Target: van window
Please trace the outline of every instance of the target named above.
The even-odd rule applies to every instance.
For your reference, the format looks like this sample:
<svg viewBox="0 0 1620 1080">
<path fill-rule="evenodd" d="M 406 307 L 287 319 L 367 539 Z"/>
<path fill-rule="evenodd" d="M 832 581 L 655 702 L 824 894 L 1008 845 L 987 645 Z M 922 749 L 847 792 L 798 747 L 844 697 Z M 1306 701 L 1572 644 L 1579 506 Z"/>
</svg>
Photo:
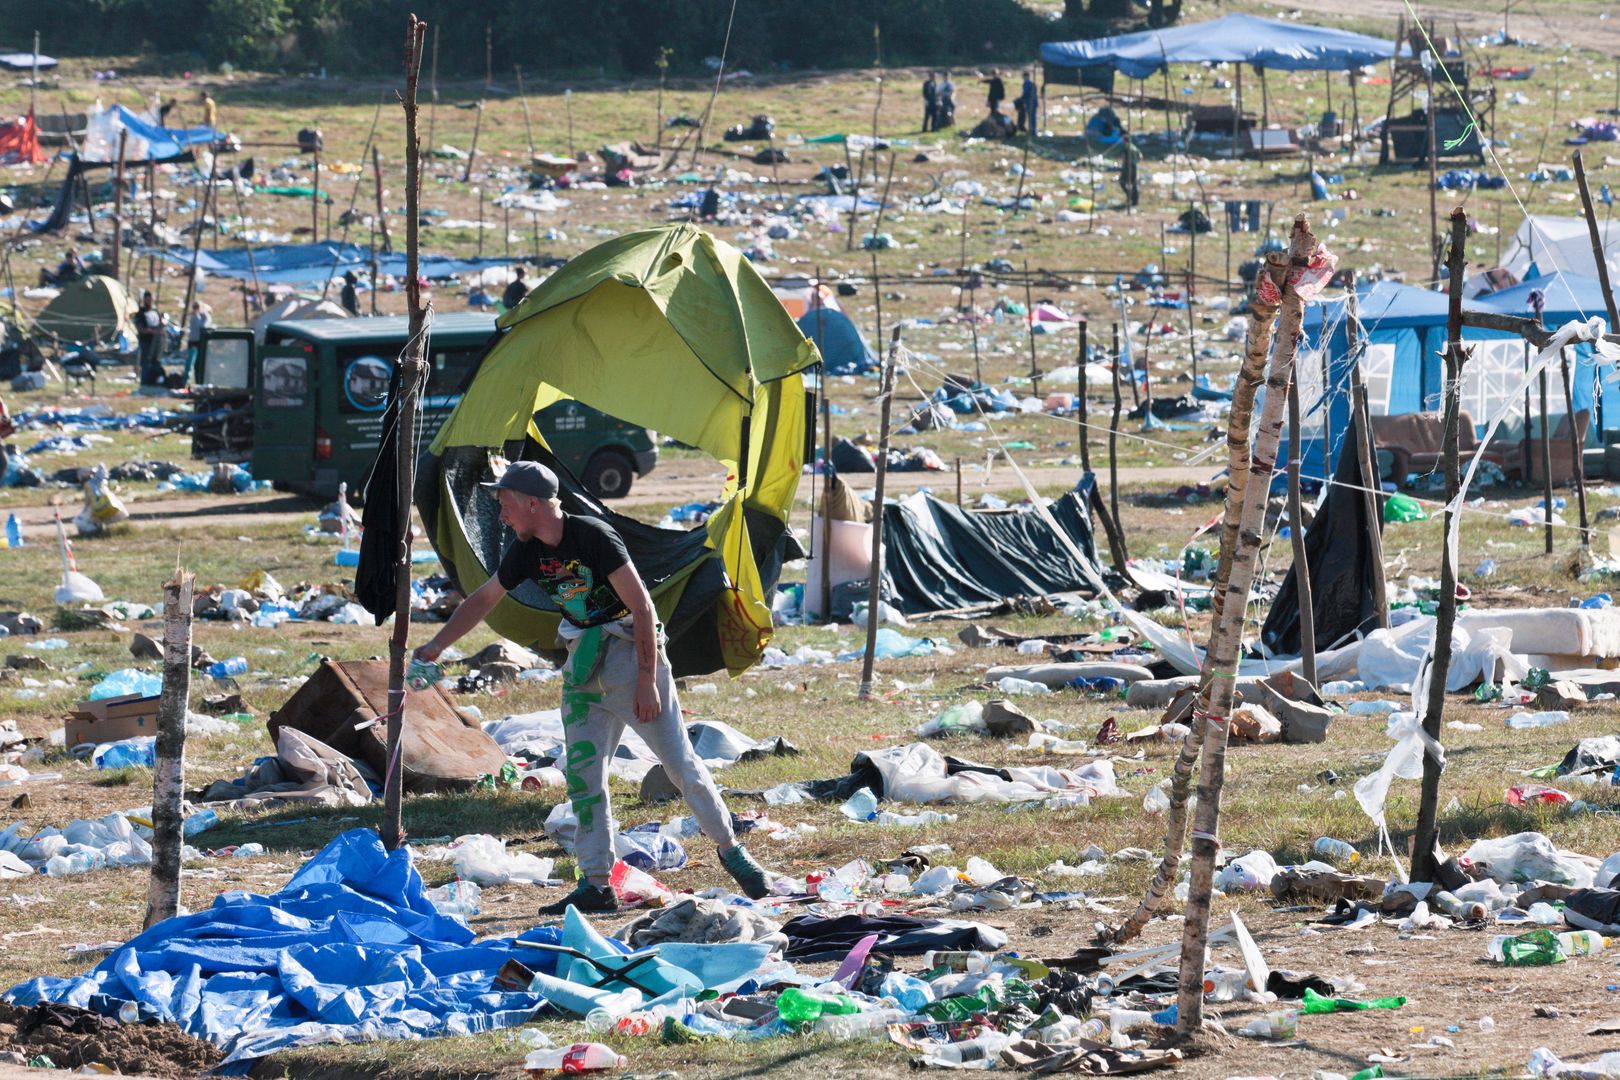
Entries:
<svg viewBox="0 0 1620 1080">
<path fill-rule="evenodd" d="M 308 359 L 302 355 L 265 356 L 262 366 L 262 398 L 264 406 L 272 408 L 303 408 L 309 401 Z"/>
<path fill-rule="evenodd" d="M 430 397 L 451 401 L 459 396 L 460 388 L 468 371 L 476 362 L 483 350 L 483 345 L 473 347 L 435 350 L 431 358 L 427 392 Z"/>
<path fill-rule="evenodd" d="M 245 390 L 250 388 L 250 360 L 252 348 L 252 340 L 245 337 L 210 337 L 207 341 L 205 368 L 207 384 L 220 389 Z"/>
</svg>

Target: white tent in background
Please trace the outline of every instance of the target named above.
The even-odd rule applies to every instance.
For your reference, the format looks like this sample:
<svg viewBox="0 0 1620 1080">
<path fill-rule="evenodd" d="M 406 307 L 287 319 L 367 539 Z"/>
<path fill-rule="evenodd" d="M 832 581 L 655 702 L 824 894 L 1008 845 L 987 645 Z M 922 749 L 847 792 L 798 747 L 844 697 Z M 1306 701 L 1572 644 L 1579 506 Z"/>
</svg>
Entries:
<svg viewBox="0 0 1620 1080">
<path fill-rule="evenodd" d="M 293 321 L 310 319 L 349 318 L 349 313 L 336 301 L 311 295 L 293 293 L 274 305 L 254 320 L 252 325 L 257 342 L 262 345 L 269 326 L 277 322 Z"/>
<path fill-rule="evenodd" d="M 1596 278 L 1598 272 L 1587 225 L 1584 216 L 1565 217 L 1529 214 L 1523 221 L 1504 251 L 1501 264 L 1521 282 L 1530 277 L 1563 272 Z M 1605 257 L 1612 280 L 1620 280 L 1620 219 L 1599 223 Z"/>
</svg>

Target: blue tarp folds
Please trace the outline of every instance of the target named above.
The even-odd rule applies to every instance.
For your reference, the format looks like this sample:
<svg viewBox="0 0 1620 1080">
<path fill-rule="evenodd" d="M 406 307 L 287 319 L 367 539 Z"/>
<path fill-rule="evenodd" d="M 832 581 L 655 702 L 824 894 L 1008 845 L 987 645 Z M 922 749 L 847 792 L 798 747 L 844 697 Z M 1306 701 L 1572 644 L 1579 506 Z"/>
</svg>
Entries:
<svg viewBox="0 0 1620 1080">
<path fill-rule="evenodd" d="M 508 959 L 517 958 L 533 971 L 555 970 L 548 954 L 514 947 L 511 938 L 477 942 L 463 921 L 437 914 L 405 849 L 387 853 L 374 831 L 356 830 L 338 836 L 274 895 L 266 897 L 238 891 L 222 893 L 208 910 L 163 921 L 129 941 L 85 975 L 70 978 L 38 977 L 10 989 L 4 999 L 21 1006 L 52 1000 L 116 1016 L 122 1002 L 136 1002 L 143 1017 L 169 1021 L 227 1051 L 225 1072 L 245 1072 L 252 1060 L 294 1044 L 467 1034 L 524 1023 L 546 1001 L 541 995 L 493 990 L 490 980 Z M 555 930 L 533 930 L 529 939 L 560 941 Z"/>
<path fill-rule="evenodd" d="M 262 283 L 298 285 L 323 282 L 350 269 L 363 276 L 369 274 L 371 256 L 368 248 L 354 243 L 321 242 L 317 243 L 271 245 L 215 251 L 198 251 L 198 267 L 210 276 L 250 281 L 256 277 Z M 420 260 L 420 272 L 427 279 L 436 280 L 479 271 L 489 267 L 508 265 L 519 260 L 503 258 L 460 259 L 438 256 L 423 256 Z M 378 255 L 378 273 L 403 277 L 407 268 L 404 253 Z M 190 247 L 178 246 L 157 252 L 166 261 L 184 266 L 191 265 L 192 253 Z"/>
<path fill-rule="evenodd" d="M 150 147 L 150 159 L 159 161 L 175 157 L 193 145 L 212 145 L 217 139 L 217 133 L 214 129 L 204 126 L 181 129 L 168 129 L 144 119 L 122 106 L 114 106 L 113 110 L 130 134 L 146 141 Z"/>
<path fill-rule="evenodd" d="M 1127 76 L 1140 79 L 1156 73 L 1168 63 L 1234 62 L 1278 70 L 1345 70 L 1388 61 L 1394 53 L 1394 43 L 1346 31 L 1236 14 L 1211 21 L 1091 40 L 1043 43 L 1040 57 L 1046 65 L 1071 68 L 1112 67 Z"/>
</svg>

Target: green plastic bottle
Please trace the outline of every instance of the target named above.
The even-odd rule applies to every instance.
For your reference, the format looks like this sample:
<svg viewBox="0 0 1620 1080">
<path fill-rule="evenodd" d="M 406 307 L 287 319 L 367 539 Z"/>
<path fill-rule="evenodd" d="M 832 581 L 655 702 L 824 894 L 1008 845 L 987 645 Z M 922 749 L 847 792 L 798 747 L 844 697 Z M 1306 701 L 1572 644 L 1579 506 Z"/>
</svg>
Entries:
<svg viewBox="0 0 1620 1080">
<path fill-rule="evenodd" d="M 1355 1001 L 1343 998 L 1322 996 L 1307 987 L 1304 993 L 1304 1005 L 1299 1011 L 1304 1014 L 1320 1014 L 1345 1011 L 1362 1011 L 1380 1009 L 1399 1009 L 1406 1003 L 1406 999 L 1400 996 L 1386 997 L 1365 1001 Z"/>
<path fill-rule="evenodd" d="M 845 1015 L 858 1013 L 861 1009 L 853 1000 L 843 994 L 831 994 L 791 987 L 779 993 L 776 1004 L 779 1017 L 788 1023 L 811 1023 L 825 1015 Z"/>
</svg>

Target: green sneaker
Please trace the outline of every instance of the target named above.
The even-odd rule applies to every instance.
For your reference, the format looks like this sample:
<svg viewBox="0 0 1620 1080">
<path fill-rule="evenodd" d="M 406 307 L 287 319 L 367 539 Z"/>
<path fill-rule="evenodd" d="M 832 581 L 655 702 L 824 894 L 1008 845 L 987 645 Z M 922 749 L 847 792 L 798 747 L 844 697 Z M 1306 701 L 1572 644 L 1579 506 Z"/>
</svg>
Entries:
<svg viewBox="0 0 1620 1080">
<path fill-rule="evenodd" d="M 539 916 L 560 916 L 566 913 L 567 908 L 572 907 L 583 914 L 604 914 L 618 912 L 619 906 L 616 895 L 610 886 L 598 886 L 582 879 L 572 892 L 553 903 L 541 906 L 538 911 Z"/>
<path fill-rule="evenodd" d="M 763 868 L 754 860 L 740 842 L 730 849 L 720 852 L 721 864 L 740 886 L 747 897 L 754 900 L 764 899 L 770 893 L 769 882 Z"/>
</svg>

